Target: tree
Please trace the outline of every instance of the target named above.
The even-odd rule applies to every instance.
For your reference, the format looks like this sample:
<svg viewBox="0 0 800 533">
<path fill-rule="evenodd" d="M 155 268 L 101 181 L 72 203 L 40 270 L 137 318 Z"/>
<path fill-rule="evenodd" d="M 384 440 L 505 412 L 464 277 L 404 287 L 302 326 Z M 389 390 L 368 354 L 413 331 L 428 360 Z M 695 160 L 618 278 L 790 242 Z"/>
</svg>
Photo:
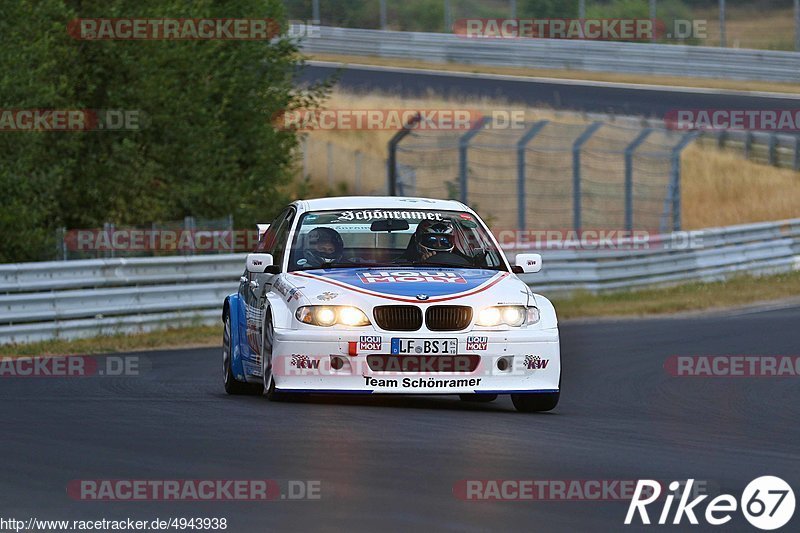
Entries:
<svg viewBox="0 0 800 533">
<path fill-rule="evenodd" d="M 318 105 L 327 87 L 316 87 L 300 94 L 292 85 L 293 74 L 303 62 L 296 42 L 284 36 L 270 41 L 215 40 L 209 41 L 138 41 L 78 40 L 66 33 L 69 21 L 81 18 L 269 18 L 284 23 L 283 6 L 279 0 L 205 0 L 189 3 L 176 0 L 142 0 L 134 3 L 117 0 L 20 0 L 7 4 L 5 16 L 0 20 L 0 101 L 5 108 L 116 109 L 137 112 L 142 119 L 140 129 L 130 131 L 42 132 L 3 132 L 0 136 L 0 180 L 4 193 L 0 199 L 0 262 L 45 259 L 54 248 L 53 231 L 60 226 L 75 228 L 99 227 L 107 220 L 121 225 L 182 218 L 187 215 L 218 217 L 232 212 L 237 223 L 246 224 L 270 218 L 284 201 L 280 187 L 289 180 L 296 135 L 274 128 L 270 119 L 281 111 L 301 105 Z"/>
</svg>

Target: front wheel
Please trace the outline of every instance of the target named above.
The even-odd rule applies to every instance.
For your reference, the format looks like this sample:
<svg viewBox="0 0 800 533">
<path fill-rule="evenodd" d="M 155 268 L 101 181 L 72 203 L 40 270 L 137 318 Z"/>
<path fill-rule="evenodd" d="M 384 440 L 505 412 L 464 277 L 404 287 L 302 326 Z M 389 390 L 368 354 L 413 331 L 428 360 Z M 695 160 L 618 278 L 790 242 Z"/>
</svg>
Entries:
<svg viewBox="0 0 800 533">
<path fill-rule="evenodd" d="M 263 393 L 269 401 L 285 401 L 294 399 L 292 394 L 277 391 L 273 374 L 272 355 L 274 336 L 274 332 L 271 315 L 268 314 L 264 324 L 263 332 L 262 351 L 262 366 L 263 388 Z"/>
<path fill-rule="evenodd" d="M 555 408 L 559 401 L 560 392 L 552 393 L 523 393 L 511 394 L 512 403 L 518 411 L 527 413 L 534 412 L 542 412 L 549 411 Z"/>
<path fill-rule="evenodd" d="M 241 382 L 235 379 L 232 370 L 232 357 L 231 324 L 230 316 L 226 314 L 224 323 L 223 340 L 223 373 L 224 387 L 227 394 L 232 395 L 246 395 L 257 394 L 261 391 L 259 385 Z"/>
</svg>

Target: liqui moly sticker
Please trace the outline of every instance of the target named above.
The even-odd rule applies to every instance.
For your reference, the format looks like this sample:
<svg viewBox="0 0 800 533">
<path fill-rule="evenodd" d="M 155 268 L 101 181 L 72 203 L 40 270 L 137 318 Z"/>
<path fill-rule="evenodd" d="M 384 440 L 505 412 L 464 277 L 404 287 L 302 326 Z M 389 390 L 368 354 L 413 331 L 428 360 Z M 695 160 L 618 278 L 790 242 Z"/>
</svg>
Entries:
<svg viewBox="0 0 800 533">
<path fill-rule="evenodd" d="M 488 344 L 488 337 L 474 336 L 468 336 L 466 343 L 466 351 L 486 351 Z"/>
</svg>

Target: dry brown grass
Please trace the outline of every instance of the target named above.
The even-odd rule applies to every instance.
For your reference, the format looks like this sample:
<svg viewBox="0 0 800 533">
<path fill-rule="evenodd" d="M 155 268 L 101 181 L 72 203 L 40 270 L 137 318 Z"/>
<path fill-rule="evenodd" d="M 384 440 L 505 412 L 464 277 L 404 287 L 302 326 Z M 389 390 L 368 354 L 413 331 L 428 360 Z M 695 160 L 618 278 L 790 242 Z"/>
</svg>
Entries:
<svg viewBox="0 0 800 533">
<path fill-rule="evenodd" d="M 748 6 L 732 6 L 727 9 L 726 24 L 726 39 L 728 47 L 745 48 L 789 50 L 794 50 L 794 13 L 792 7 L 781 9 L 764 9 L 756 4 Z M 720 41 L 719 13 L 716 7 L 712 9 L 696 10 L 693 15 L 696 19 L 704 19 L 708 20 L 707 31 L 708 36 L 703 43 L 708 46 L 718 46 Z"/>
<path fill-rule="evenodd" d="M 720 150 L 711 145 L 695 145 L 689 147 L 683 154 L 682 188 L 683 226 L 688 229 L 800 217 L 800 173 L 744 160 L 738 153 Z M 386 171 L 384 163 L 387 153 L 387 143 L 395 131 L 316 131 L 309 134 L 311 152 L 309 158 L 309 173 L 317 180 L 326 179 L 327 142 L 331 142 L 336 160 L 334 182 L 351 184 L 350 189 L 340 184 L 337 190 L 370 194 L 381 194 L 386 188 Z M 434 96 L 422 98 L 406 99 L 381 94 L 355 95 L 339 91 L 334 93 L 327 104 L 327 108 L 384 109 L 441 109 L 457 107 L 478 110 L 488 114 L 493 109 L 521 108 L 498 100 L 447 100 Z M 551 119 L 561 122 L 580 124 L 586 123 L 580 116 L 530 108 L 525 110 L 527 120 Z M 356 191 L 352 188 L 355 172 L 355 164 L 351 154 L 358 149 L 365 155 L 360 190 Z M 508 177 L 492 176 L 499 179 Z"/>
<path fill-rule="evenodd" d="M 682 185 L 683 215 L 685 226 L 692 229 L 697 228 L 793 218 L 800 217 L 800 173 L 744 160 L 740 154 L 694 145 L 688 148 L 683 155 L 683 176 Z"/>
</svg>

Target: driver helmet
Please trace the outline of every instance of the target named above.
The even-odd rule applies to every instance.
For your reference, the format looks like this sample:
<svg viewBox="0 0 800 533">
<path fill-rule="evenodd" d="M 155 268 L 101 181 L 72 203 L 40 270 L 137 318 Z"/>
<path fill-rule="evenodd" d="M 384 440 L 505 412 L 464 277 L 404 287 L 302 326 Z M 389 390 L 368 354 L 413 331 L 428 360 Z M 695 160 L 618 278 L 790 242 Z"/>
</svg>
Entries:
<svg viewBox="0 0 800 533">
<path fill-rule="evenodd" d="M 341 235 L 335 229 L 324 227 L 312 229 L 308 234 L 306 241 L 306 247 L 304 255 L 308 261 L 314 264 L 322 265 L 331 264 L 337 261 L 342 257 L 344 245 Z"/>
<path fill-rule="evenodd" d="M 436 253 L 441 252 L 450 252 L 454 249 L 455 241 L 455 233 L 453 225 L 450 221 L 433 221 L 427 220 L 421 222 L 417 227 L 415 233 L 416 242 L 419 249 L 420 253 L 427 251 Z"/>
</svg>

